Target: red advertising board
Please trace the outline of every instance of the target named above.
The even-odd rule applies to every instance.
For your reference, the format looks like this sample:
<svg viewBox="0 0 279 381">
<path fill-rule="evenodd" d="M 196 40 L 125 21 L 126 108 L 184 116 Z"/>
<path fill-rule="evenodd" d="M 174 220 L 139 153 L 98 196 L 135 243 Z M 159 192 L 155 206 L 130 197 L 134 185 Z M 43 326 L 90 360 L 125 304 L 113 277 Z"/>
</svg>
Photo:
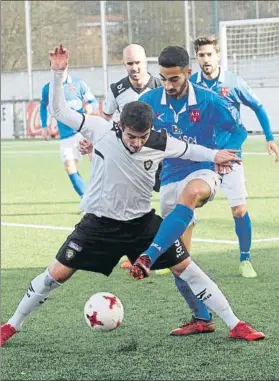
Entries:
<svg viewBox="0 0 279 381">
<path fill-rule="evenodd" d="M 27 132 L 28 136 L 40 136 L 42 128 L 41 129 L 40 117 L 39 112 L 40 102 L 29 102 L 27 105 Z M 56 120 L 53 118 L 48 114 L 48 119 L 47 123 L 52 136 L 57 136 L 59 135 Z"/>
</svg>

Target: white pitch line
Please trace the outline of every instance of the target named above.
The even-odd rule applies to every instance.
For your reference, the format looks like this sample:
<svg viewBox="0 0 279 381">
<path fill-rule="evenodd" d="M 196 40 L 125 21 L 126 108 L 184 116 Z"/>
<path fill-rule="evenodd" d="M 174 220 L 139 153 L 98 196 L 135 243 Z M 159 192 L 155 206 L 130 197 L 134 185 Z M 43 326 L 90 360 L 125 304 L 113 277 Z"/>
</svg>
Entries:
<svg viewBox="0 0 279 381">
<path fill-rule="evenodd" d="M 1 222 L 1 226 L 16 227 L 32 228 L 37 229 L 57 230 L 66 231 L 73 231 L 73 228 L 67 227 L 63 227 L 48 225 L 41 225 L 29 224 L 17 223 Z"/>
<path fill-rule="evenodd" d="M 17 223 L 1 222 L 1 226 L 14 227 L 32 228 L 37 229 L 57 230 L 64 231 L 73 231 L 73 228 L 67 227 L 63 227 L 48 225 L 25 224 L 21 223 Z M 238 241 L 232 240 L 221 240 L 207 239 L 193 238 L 193 242 L 213 243 L 220 244 L 238 244 Z M 272 242 L 279 241 L 279 236 L 274 238 L 258 239 L 252 240 L 253 243 L 270 242 Z"/>
<path fill-rule="evenodd" d="M 272 156 L 272 154 L 270 154 L 267 152 L 242 152 L 243 155 L 250 155 L 265 156 Z"/>
</svg>

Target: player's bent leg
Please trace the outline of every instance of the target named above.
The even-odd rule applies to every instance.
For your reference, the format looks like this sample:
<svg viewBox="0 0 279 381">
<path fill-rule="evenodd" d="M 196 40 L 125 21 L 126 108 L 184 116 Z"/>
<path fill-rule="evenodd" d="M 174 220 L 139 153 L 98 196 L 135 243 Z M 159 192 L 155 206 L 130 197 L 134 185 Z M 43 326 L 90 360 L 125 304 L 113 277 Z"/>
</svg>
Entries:
<svg viewBox="0 0 279 381">
<path fill-rule="evenodd" d="M 252 237 L 252 231 L 251 222 L 245 203 L 240 205 L 232 206 L 232 213 L 234 218 L 235 224 L 235 231 L 238 237 L 240 252 L 240 264 L 239 268 L 240 274 L 244 277 L 249 278 L 253 278 L 257 276 L 257 274 L 253 268 L 251 261 L 250 253 Z"/>
<path fill-rule="evenodd" d="M 198 299 L 202 300 L 205 304 L 221 318 L 222 318 L 230 328 L 230 337 L 238 339 L 242 339 L 250 341 L 262 339 L 266 336 L 262 332 L 258 332 L 244 322 L 241 322 L 234 314 L 227 300 L 219 288 L 189 257 L 182 262 L 172 267 L 172 271 L 178 276 L 186 281 Z"/>
<path fill-rule="evenodd" d="M 38 307 L 43 304 L 48 297 L 51 291 L 53 290 L 72 276 L 75 271 L 76 270 L 68 268 L 55 260 L 55 262 L 47 269 L 32 280 L 27 291 L 18 306 L 13 316 L 9 319 L 7 323 L 1 326 L 1 347 L 17 332 L 20 330 L 27 317 Z"/>
<path fill-rule="evenodd" d="M 211 188 L 203 179 L 194 179 L 188 183 L 182 191 L 179 197 L 178 202 L 173 211 L 165 217 L 153 241 L 147 250 L 142 254 L 149 257 L 152 265 L 156 260 L 156 259 L 172 245 L 185 231 L 193 217 L 195 208 L 200 206 L 211 196 Z"/>
</svg>

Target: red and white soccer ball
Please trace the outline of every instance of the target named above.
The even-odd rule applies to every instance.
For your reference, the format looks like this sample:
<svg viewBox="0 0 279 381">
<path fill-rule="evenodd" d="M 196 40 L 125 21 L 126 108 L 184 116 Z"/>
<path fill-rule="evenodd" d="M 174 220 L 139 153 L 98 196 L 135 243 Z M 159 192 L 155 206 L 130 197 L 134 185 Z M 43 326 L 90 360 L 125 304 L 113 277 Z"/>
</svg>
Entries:
<svg viewBox="0 0 279 381">
<path fill-rule="evenodd" d="M 91 296 L 86 303 L 84 307 L 84 316 L 86 321 L 90 328 L 96 331 L 103 331 L 107 332 L 115 329 L 119 327 L 123 319 L 124 315 L 124 309 L 122 304 L 120 300 L 114 295 L 110 293 L 106 292 L 100 292 Z"/>
</svg>

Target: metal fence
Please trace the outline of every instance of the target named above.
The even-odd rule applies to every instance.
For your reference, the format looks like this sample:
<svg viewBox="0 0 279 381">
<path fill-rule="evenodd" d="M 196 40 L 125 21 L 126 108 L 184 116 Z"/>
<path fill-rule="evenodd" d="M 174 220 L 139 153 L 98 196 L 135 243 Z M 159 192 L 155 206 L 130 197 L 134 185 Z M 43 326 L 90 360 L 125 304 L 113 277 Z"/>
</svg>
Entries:
<svg viewBox="0 0 279 381">
<path fill-rule="evenodd" d="M 181 45 L 186 47 L 192 58 L 192 68 L 196 69 L 192 42 L 199 35 L 209 33 L 219 34 L 219 21 L 259 19 L 279 16 L 279 1 L 268 0 L 264 1 L 170 1 L 37 1 L 1 1 L 1 75 L 4 85 L 1 89 L 1 100 L 12 101 L 11 105 L 5 105 L 5 112 L 14 110 L 13 122 L 18 136 L 24 131 L 28 130 L 26 123 L 24 129 L 22 120 L 33 111 L 26 107 L 20 107 L 17 113 L 17 101 L 39 101 L 42 84 L 48 80 L 49 70 L 48 52 L 61 40 L 70 51 L 70 68 L 85 79 L 97 95 L 103 98 L 107 88 L 107 81 L 115 81 L 124 69 L 122 65 L 122 50 L 129 43 L 139 43 L 145 47 L 148 57 L 157 57 L 162 49 L 169 44 Z M 150 71 L 154 74 L 153 70 L 157 63 L 150 66 Z M 255 86 L 262 86 L 260 82 Z"/>
<path fill-rule="evenodd" d="M 273 17 L 279 16 L 279 1 L 213 1 L 102 1 L 1 1 L 2 71 L 26 70 L 28 65 L 28 47 L 31 51 L 32 69 L 47 69 L 49 65 L 46 53 L 62 40 L 71 52 L 71 67 L 81 67 L 102 65 L 102 36 L 101 3 L 104 4 L 107 41 L 107 64 L 111 65 L 121 63 L 123 49 L 129 42 L 139 43 L 145 47 L 149 57 L 157 57 L 161 50 L 169 44 L 185 45 L 193 56 L 192 42 L 197 35 L 214 32 L 218 34 L 219 21 Z M 28 30 L 30 26 L 30 46 L 26 46 L 28 42 Z"/>
</svg>

